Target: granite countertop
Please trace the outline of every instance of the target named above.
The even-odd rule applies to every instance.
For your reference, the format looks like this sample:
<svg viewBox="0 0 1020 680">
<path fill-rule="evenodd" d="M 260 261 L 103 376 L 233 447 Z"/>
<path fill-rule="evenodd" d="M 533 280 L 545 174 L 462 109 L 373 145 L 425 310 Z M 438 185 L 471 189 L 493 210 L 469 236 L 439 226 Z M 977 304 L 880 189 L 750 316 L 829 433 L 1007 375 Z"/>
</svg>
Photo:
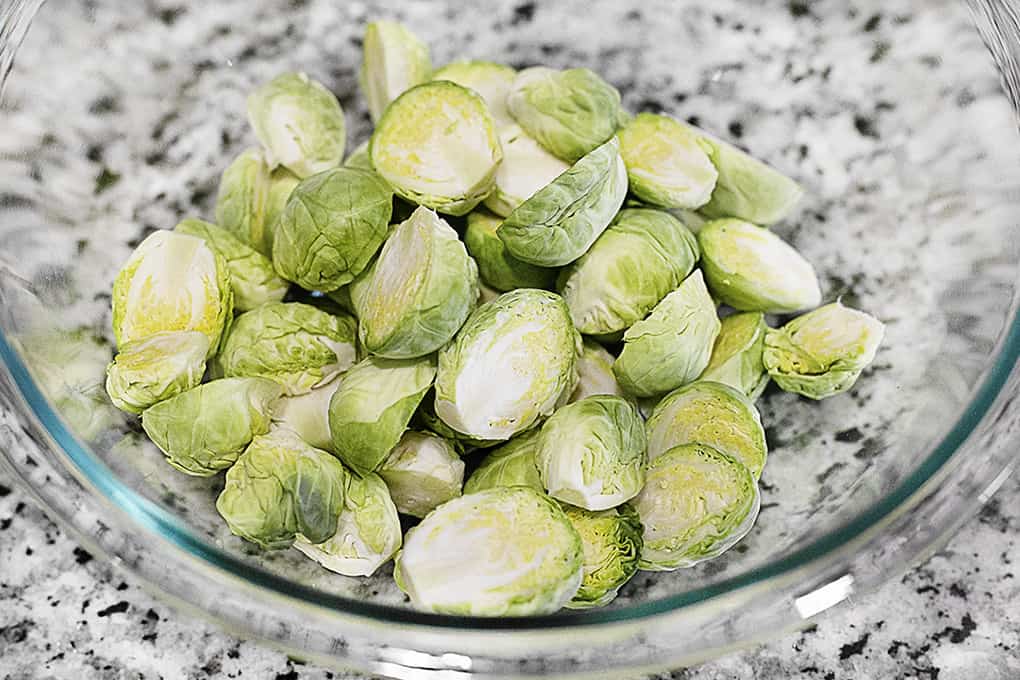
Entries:
<svg viewBox="0 0 1020 680">
<path fill-rule="evenodd" d="M 929 561 L 875 592 L 861 595 L 820 616 L 809 628 L 762 646 L 662 677 L 677 680 L 784 679 L 829 680 L 886 679 L 951 680 L 1009 680 L 1020 677 L 1020 580 L 1013 573 L 1020 567 L 1020 479 L 1014 476 L 991 502 Z M 278 680 L 362 678 L 304 665 L 258 643 L 240 640 L 152 598 L 125 573 L 90 555 L 56 526 L 22 492 L 0 474 L 0 680 L 161 678 L 172 679 L 274 678 Z"/>
</svg>

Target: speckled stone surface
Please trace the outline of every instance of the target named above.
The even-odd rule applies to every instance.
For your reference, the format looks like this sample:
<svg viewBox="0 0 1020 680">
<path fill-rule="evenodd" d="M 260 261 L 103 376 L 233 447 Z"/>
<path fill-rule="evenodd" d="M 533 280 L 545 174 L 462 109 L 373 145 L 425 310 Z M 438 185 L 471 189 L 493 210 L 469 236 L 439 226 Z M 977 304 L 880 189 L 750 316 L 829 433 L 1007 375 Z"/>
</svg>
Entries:
<svg viewBox="0 0 1020 680">
<path fill-rule="evenodd" d="M 923 565 L 875 592 L 858 596 L 819 617 L 811 627 L 768 644 L 663 677 L 672 680 L 872 680 L 1014 680 L 1020 673 L 1020 478 L 1016 477 L 940 552 Z M 0 680 L 92 680 L 153 679 L 222 680 L 228 678 L 292 680 L 360 679 L 364 676 L 339 673 L 297 663 L 278 651 L 226 635 L 213 626 L 167 607 L 136 586 L 129 576 L 84 552 L 25 497 L 0 475 Z"/>
</svg>

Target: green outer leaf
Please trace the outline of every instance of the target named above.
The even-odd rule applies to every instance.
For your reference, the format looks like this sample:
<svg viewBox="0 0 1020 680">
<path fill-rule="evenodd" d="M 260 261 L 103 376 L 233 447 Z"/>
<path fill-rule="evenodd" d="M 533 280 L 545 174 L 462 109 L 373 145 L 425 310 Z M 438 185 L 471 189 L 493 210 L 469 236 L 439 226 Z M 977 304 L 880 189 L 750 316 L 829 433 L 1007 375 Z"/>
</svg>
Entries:
<svg viewBox="0 0 1020 680">
<path fill-rule="evenodd" d="M 366 349 L 373 354 L 389 358 L 413 358 L 431 354 L 450 341 L 475 307 L 479 296 L 477 267 L 451 226 L 427 208 L 418 208 L 409 219 L 397 226 L 382 248 L 378 257 L 363 274 L 351 284 L 351 296 L 359 322 L 359 338 Z"/>
<path fill-rule="evenodd" d="M 225 229 L 199 219 L 185 219 L 175 227 L 175 231 L 181 233 L 203 238 L 212 250 L 222 256 L 226 262 L 234 295 L 235 310 L 241 312 L 249 310 L 270 302 L 280 302 L 289 290 L 289 284 L 277 275 L 270 260 Z"/>
<path fill-rule="evenodd" d="M 702 561 L 716 557 L 732 546 L 748 533 L 756 520 L 760 507 L 760 495 L 753 477 L 739 461 L 708 446 L 689 444 L 672 448 L 649 463 L 647 483 L 643 491 L 631 504 L 638 513 L 644 528 L 640 565 L 641 570 L 667 571 L 693 566 Z"/>
<path fill-rule="evenodd" d="M 639 493 L 645 482 L 646 448 L 647 444 L 644 423 L 633 404 L 620 397 L 605 395 L 597 395 L 566 405 L 555 412 L 543 425 L 536 455 L 536 461 L 543 484 L 552 498 L 592 511 L 605 510 L 620 505 Z"/>
<path fill-rule="evenodd" d="M 501 292 L 522 288 L 551 289 L 556 283 L 557 269 L 536 266 L 519 260 L 511 255 L 496 232 L 503 220 L 485 210 L 477 209 L 468 215 L 464 240 L 468 251 L 477 264 L 481 279 L 488 285 Z"/>
<path fill-rule="evenodd" d="M 759 479 L 767 457 L 767 443 L 760 416 L 756 408 L 742 393 L 727 385 L 699 380 L 676 390 L 668 395 L 655 407 L 646 424 L 648 436 L 648 458 L 652 460 L 675 446 L 693 443 L 709 446 L 738 460 L 748 468 L 755 480 Z"/>
<path fill-rule="evenodd" d="M 719 335 L 716 340 L 709 363 L 699 380 L 719 382 L 731 386 L 745 395 L 753 402 L 761 395 L 770 380 L 763 362 L 764 339 L 768 328 L 762 313 L 758 312 L 737 313 L 723 319 Z"/>
<path fill-rule="evenodd" d="M 533 490 L 523 487 L 506 487 L 486 490 L 452 500 L 436 509 L 406 535 L 403 551 L 397 556 L 394 572 L 395 580 L 417 608 L 445 614 L 487 616 L 522 616 L 554 613 L 576 594 L 582 577 L 583 549 L 579 536 L 556 502 Z"/>
<path fill-rule="evenodd" d="M 330 292 L 348 283 L 364 271 L 386 238 L 393 208 L 392 191 L 376 173 L 341 167 L 309 177 L 295 187 L 277 224 L 273 247 L 273 264 L 282 277 L 310 290 Z"/>
<path fill-rule="evenodd" d="M 884 336 L 884 325 L 872 316 L 843 306 L 839 301 L 795 318 L 780 329 L 766 331 L 763 359 L 766 369 L 781 389 L 815 399 L 822 399 L 849 390 L 863 371 L 873 360 Z"/>
<path fill-rule="evenodd" d="M 346 132 L 344 112 L 335 96 L 321 84 L 302 73 L 284 73 L 259 88 L 249 95 L 247 102 L 248 117 L 255 134 L 265 150 L 271 166 L 281 165 L 302 179 L 339 165 L 344 155 Z"/>
<path fill-rule="evenodd" d="M 237 317 L 216 361 L 225 376 L 258 376 L 272 379 L 280 384 L 288 395 L 302 394 L 327 383 L 355 363 L 356 321 L 350 316 L 329 314 L 310 305 L 299 303 L 270 303 Z"/>
<path fill-rule="evenodd" d="M 271 253 L 272 237 L 268 220 L 269 200 L 273 186 L 269 169 L 260 150 L 248 149 L 241 153 L 222 174 L 219 186 L 215 214 L 217 224 L 251 247 L 267 256 Z"/>
<path fill-rule="evenodd" d="M 226 485 L 217 500 L 217 509 L 234 534 L 268 549 L 288 548 L 300 533 L 311 543 L 323 543 L 337 532 L 339 516 L 344 504 L 349 475 L 340 462 L 329 454 L 309 446 L 289 431 L 277 429 L 255 438 L 226 475 Z"/>
<path fill-rule="evenodd" d="M 549 185 L 537 192 L 510 214 L 496 232 L 512 255 L 521 260 L 538 266 L 553 267 L 568 264 L 582 256 L 609 225 L 623 204 L 627 190 L 626 170 L 618 153 L 619 142 L 613 138 L 581 159 Z"/>
<path fill-rule="evenodd" d="M 526 486 L 541 493 L 545 491 L 535 459 L 539 441 L 540 429 L 534 429 L 517 436 L 488 453 L 464 485 L 464 494 L 474 493 L 492 488 L 512 486 Z"/>
<path fill-rule="evenodd" d="M 377 123 L 388 105 L 401 94 L 412 87 L 429 80 L 432 69 L 429 47 L 401 23 L 390 21 L 375 21 L 367 25 L 363 41 L 363 58 L 359 75 L 359 83 L 366 100 L 372 121 Z"/>
<path fill-rule="evenodd" d="M 154 405 L 142 413 L 142 426 L 149 438 L 163 451 L 171 465 L 188 474 L 199 476 L 210 476 L 232 465 L 254 436 L 265 434 L 269 430 L 272 405 L 281 394 L 281 388 L 273 381 L 261 378 L 225 378 L 207 383 Z"/>
<path fill-rule="evenodd" d="M 340 387 L 332 397 L 329 410 L 330 428 L 336 453 L 342 461 L 361 475 L 377 470 L 398 443 L 419 404 L 433 382 L 436 374 L 435 358 L 430 356 L 411 360 L 397 360 L 369 357 L 360 362 L 347 372 Z"/>
<path fill-rule="evenodd" d="M 609 140 L 615 133 L 621 118 L 620 93 L 591 70 L 581 68 L 559 71 L 543 67 L 536 67 L 520 71 L 507 98 L 507 106 L 518 124 L 552 154 L 568 162 L 574 162 Z"/>
<path fill-rule="evenodd" d="M 458 455 L 455 447 L 450 441 L 431 433 L 407 431 L 379 468 L 378 473 L 386 483 L 396 506 L 401 513 L 416 517 L 423 517 L 440 505 L 461 495 L 465 465 Z"/>
<path fill-rule="evenodd" d="M 624 330 L 645 317 L 667 294 L 676 289 L 693 270 L 699 258 L 697 239 L 678 219 L 663 211 L 644 209 L 625 209 L 618 214 L 613 222 L 584 255 L 561 273 L 558 287 L 571 310 L 572 319 L 580 332 L 592 335 L 602 335 Z"/>
<path fill-rule="evenodd" d="M 200 383 L 205 370 L 205 360 L 209 347 L 208 337 L 197 331 L 175 331 L 155 334 L 124 345 L 107 368 L 106 391 L 114 405 L 127 413 L 139 414 L 151 406 L 195 387 Z M 61 373 L 66 368 L 61 366 Z"/>
<path fill-rule="evenodd" d="M 581 585 L 576 595 L 565 606 L 572 609 L 580 609 L 603 606 L 615 599 L 619 589 L 637 573 L 643 539 L 643 528 L 638 514 L 627 503 L 617 508 L 597 512 L 593 512 L 567 505 L 561 504 L 566 515 L 582 540 L 584 556 L 584 573 Z"/>
<path fill-rule="evenodd" d="M 673 292 L 668 295 L 655 307 L 647 318 L 633 325 L 624 335 L 624 348 L 614 364 L 613 369 L 619 383 L 627 393 L 639 397 L 651 397 L 668 392 L 696 379 L 708 364 L 712 347 L 721 327 L 714 304 L 709 296 L 700 271 L 696 270 Z"/>
</svg>

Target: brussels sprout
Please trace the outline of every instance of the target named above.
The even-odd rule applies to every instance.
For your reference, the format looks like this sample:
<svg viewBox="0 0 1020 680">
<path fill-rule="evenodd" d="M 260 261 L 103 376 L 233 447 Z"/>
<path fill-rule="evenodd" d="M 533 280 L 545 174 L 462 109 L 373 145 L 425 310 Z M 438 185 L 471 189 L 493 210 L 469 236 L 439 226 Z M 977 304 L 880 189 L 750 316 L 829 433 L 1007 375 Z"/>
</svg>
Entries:
<svg viewBox="0 0 1020 680">
<path fill-rule="evenodd" d="M 581 538 L 584 556 L 583 580 L 577 594 L 565 606 L 572 609 L 578 609 L 603 606 L 615 599 L 618 591 L 637 571 L 643 541 L 641 521 L 636 512 L 627 505 L 598 512 L 593 512 L 563 504 L 565 514 Z"/>
<path fill-rule="evenodd" d="M 403 92 L 428 80 L 432 70 L 429 48 L 402 24 L 391 21 L 376 21 L 367 25 L 363 41 L 363 58 L 359 79 L 373 123 L 378 122 L 387 106 Z"/>
<path fill-rule="evenodd" d="M 341 378 L 337 378 L 326 385 L 316 388 L 305 394 L 294 396 L 285 396 L 278 400 L 273 410 L 272 417 L 275 425 L 292 431 L 311 446 L 333 453 L 333 445 L 329 425 L 329 405 L 332 397 L 341 384 Z"/>
<path fill-rule="evenodd" d="M 461 495 L 465 467 L 452 444 L 442 437 L 429 433 L 407 431 L 379 469 L 378 474 L 386 483 L 397 509 L 402 513 L 416 517 L 423 517 L 440 505 Z"/>
<path fill-rule="evenodd" d="M 346 374 L 340 387 L 334 394 L 329 406 L 329 422 L 334 448 L 341 460 L 360 474 L 366 474 L 378 468 L 398 443 L 417 407 L 433 382 L 436 374 L 435 358 L 431 357 L 409 360 L 392 360 L 374 357 L 369 357 L 356 365 Z"/>
<path fill-rule="evenodd" d="M 577 593 L 582 578 L 583 548 L 579 536 L 556 502 L 533 490 L 522 486 L 486 490 L 452 500 L 436 509 L 406 535 L 403 550 L 397 557 L 394 575 L 398 585 L 418 608 L 439 613 L 481 616 L 514 616 L 548 614 L 557 611 Z"/>
<path fill-rule="evenodd" d="M 753 402 L 762 394 L 770 379 L 765 370 L 763 360 L 764 340 L 767 327 L 763 315 L 758 312 L 746 312 L 732 315 L 722 320 L 720 332 L 716 340 L 708 366 L 702 374 L 700 380 L 719 382 L 731 386 L 745 395 Z"/>
<path fill-rule="evenodd" d="M 515 209 L 498 229 L 498 235 L 512 255 L 521 260 L 540 266 L 551 267 L 569 264 L 583 255 L 608 226 L 619 210 L 627 193 L 626 171 L 618 152 L 618 141 L 614 138 L 577 162 L 572 167 Z"/>
<path fill-rule="evenodd" d="M 620 212 L 611 225 L 582 257 L 561 273 L 558 286 L 571 311 L 573 322 L 581 333 L 599 335 L 625 330 L 646 316 L 667 294 L 676 289 L 693 270 L 699 256 L 699 250 L 695 236 L 678 220 L 666 212 L 646 209 L 627 209 Z"/>
<path fill-rule="evenodd" d="M 370 141 L 366 140 L 355 148 L 349 155 L 343 164 L 345 167 L 374 172 L 368 150 Z"/>
<path fill-rule="evenodd" d="M 270 170 L 260 150 L 248 149 L 239 155 L 222 174 L 219 186 L 215 214 L 217 224 L 254 249 L 267 256 L 271 253 L 272 236 L 268 214 L 273 185 Z"/>
<path fill-rule="evenodd" d="M 555 283 L 557 271 L 550 268 L 540 267 L 521 261 L 510 255 L 503 242 L 497 235 L 497 231 L 503 220 L 484 210 L 476 210 L 468 215 L 464 240 L 468 251 L 477 264 L 482 281 L 498 291 L 507 291 L 519 288 L 551 288 Z"/>
<path fill-rule="evenodd" d="M 452 215 L 465 215 L 489 195 L 494 185 L 496 170 L 504 157 L 494 123 L 483 99 L 472 91 L 448 81 L 434 81 L 410 89 L 392 103 L 380 121 L 370 141 L 369 151 L 374 169 L 406 200 Z"/>
<path fill-rule="evenodd" d="M 289 284 L 277 275 L 270 260 L 225 229 L 201 220 L 187 219 L 175 226 L 175 232 L 202 238 L 212 250 L 224 258 L 228 269 L 235 302 L 235 310 L 244 312 L 270 302 L 280 302 L 288 292 Z"/>
<path fill-rule="evenodd" d="M 277 224 L 273 245 L 273 263 L 279 275 L 307 289 L 330 292 L 350 282 L 365 269 L 386 238 L 393 208 L 392 191 L 376 173 L 341 167 L 308 178 L 295 187 Z"/>
<path fill-rule="evenodd" d="M 732 217 L 763 225 L 773 224 L 788 215 L 803 195 L 803 190 L 800 185 L 780 172 L 727 143 L 712 137 L 699 130 L 701 137 L 701 144 L 708 152 L 710 158 L 719 175 L 710 201 L 701 208 L 701 212 L 712 218 Z"/>
<path fill-rule="evenodd" d="M 516 122 L 533 138 L 555 156 L 569 162 L 574 162 L 609 140 L 615 133 L 621 116 L 620 93 L 590 70 L 581 68 L 561 71 L 543 67 L 533 67 L 521 71 L 517 76 L 507 97 L 507 105 Z"/>
<path fill-rule="evenodd" d="M 504 440 L 531 427 L 540 417 L 550 415 L 560 400 L 570 394 L 576 385 L 576 358 L 580 351 L 580 336 L 572 326 L 566 305 L 557 294 L 531 289 L 520 289 L 505 294 L 475 310 L 452 342 L 440 351 L 436 390 L 435 410 L 440 419 L 456 431 L 479 439 Z"/>
<path fill-rule="evenodd" d="M 400 548 L 402 541 L 402 533 L 399 517 L 386 485 L 377 475 L 371 474 L 361 478 L 351 476 L 346 490 L 343 508 L 340 513 L 335 535 L 322 543 L 314 544 L 298 534 L 293 546 L 307 556 L 329 570 L 347 576 L 369 576 L 393 557 Z"/>
<path fill-rule="evenodd" d="M 714 304 L 708 293 L 700 270 L 696 270 L 673 292 L 668 295 L 655 307 L 647 318 L 634 324 L 624 335 L 624 347 L 613 367 L 617 380 L 627 393 L 640 397 L 650 397 L 665 393 L 696 379 L 708 364 L 713 345 L 721 327 Z"/>
<path fill-rule="evenodd" d="M 151 406 L 195 387 L 200 383 L 205 369 L 205 361 L 209 348 L 209 338 L 198 331 L 156 333 L 143 339 L 130 342 L 123 346 L 107 369 L 106 391 L 114 405 L 127 413 L 139 414 Z"/>
<path fill-rule="evenodd" d="M 697 133 L 689 127 L 667 116 L 640 112 L 619 132 L 621 154 L 627 167 L 630 191 L 640 199 L 652 205 L 676 209 L 696 209 L 707 203 L 712 195 L 719 174 L 706 153 L 705 144 Z"/>
<path fill-rule="evenodd" d="M 618 396 L 597 395 L 565 406 L 556 411 L 542 427 L 536 455 L 536 461 L 543 484 L 553 498 L 593 511 L 616 507 L 639 493 L 645 481 L 646 439 L 644 424 L 634 405 Z"/>
<path fill-rule="evenodd" d="M 570 165 L 553 156 L 517 126 L 502 129 L 500 136 L 504 157 L 496 173 L 494 191 L 485 201 L 485 206 L 502 217 L 508 216 L 521 204 L 569 169 Z"/>
<path fill-rule="evenodd" d="M 526 486 L 543 493 L 545 489 L 536 462 L 536 455 L 539 441 L 540 429 L 533 429 L 514 438 L 488 453 L 464 485 L 464 493 L 468 494 L 492 488 L 514 486 Z"/>
<path fill-rule="evenodd" d="M 474 91 L 484 99 L 498 129 L 502 129 L 516 124 L 507 107 L 506 100 L 517 74 L 516 70 L 509 66 L 485 61 L 460 61 L 448 64 L 432 73 L 432 80 L 447 80 Z"/>
<path fill-rule="evenodd" d="M 430 390 L 423 399 L 416 414 L 422 428 L 432 432 L 452 442 L 463 456 L 465 448 L 469 449 L 486 448 L 501 444 L 501 440 L 492 441 L 473 438 L 456 431 L 444 423 L 435 413 L 434 407 L 435 401 L 435 390 Z"/>
<path fill-rule="evenodd" d="M 725 219 L 708 222 L 697 234 L 702 254 L 702 267 L 712 294 L 720 301 L 742 311 L 759 311 L 769 313 L 788 313 L 817 306 L 821 299 L 821 291 L 813 267 L 797 251 L 768 229 L 735 219 Z"/>
<path fill-rule="evenodd" d="M 151 234 L 137 247 L 116 277 L 112 292 L 113 328 L 119 346 L 165 331 L 199 331 L 209 338 L 208 358 L 215 353 L 233 308 L 233 298 L 227 264 L 202 239 L 161 229 Z"/>
<path fill-rule="evenodd" d="M 275 428 L 267 434 L 256 437 L 226 475 L 225 487 L 217 499 L 216 507 L 234 534 L 268 549 L 290 548 L 299 533 L 308 543 L 317 544 L 325 542 L 336 534 L 350 476 L 341 463 L 328 453 L 311 447 L 290 431 Z"/>
<path fill-rule="evenodd" d="M 264 149 L 270 166 L 282 165 L 301 179 L 339 165 L 343 157 L 346 140 L 345 115 L 335 96 L 321 84 L 302 73 L 285 73 L 259 88 L 248 97 L 247 104 L 249 121 Z"/>
<path fill-rule="evenodd" d="M 597 343 L 586 338 L 583 342 L 583 348 L 578 360 L 578 368 L 579 380 L 577 386 L 571 395 L 569 401 L 576 402 L 593 395 L 606 395 L 625 396 L 616 379 L 612 367 L 615 359 L 607 350 Z"/>
<path fill-rule="evenodd" d="M 691 566 L 719 555 L 746 535 L 754 524 L 760 508 L 760 497 L 754 478 L 744 465 L 735 459 L 708 446 L 697 444 L 687 444 L 670 449 L 649 463 L 647 481 L 643 490 L 632 503 L 643 525 L 643 544 L 639 566 L 641 570 L 668 571 Z"/>
<path fill-rule="evenodd" d="M 476 305 L 479 293 L 477 267 L 452 227 L 431 210 L 421 207 L 407 220 L 396 227 L 382 248 L 378 257 L 363 274 L 351 284 L 350 292 L 359 322 L 359 339 L 370 353 L 389 358 L 413 358 L 432 353 L 450 341 Z"/>
<path fill-rule="evenodd" d="M 199 476 L 210 476 L 233 465 L 253 437 L 269 432 L 272 405 L 281 394 L 281 388 L 273 381 L 261 378 L 226 378 L 209 382 L 154 405 L 142 413 L 142 426 L 148 436 L 164 453 L 172 466 L 188 474 Z"/>
<path fill-rule="evenodd" d="M 330 382 L 354 364 L 356 353 L 355 345 L 356 323 L 352 317 L 329 314 L 304 303 L 271 303 L 237 316 L 217 360 L 223 375 L 229 377 L 254 376 L 269 378 L 279 383 L 288 395 L 299 395 Z"/>
<path fill-rule="evenodd" d="M 272 247 L 277 226 L 292 193 L 301 180 L 285 168 L 279 166 L 271 173 L 268 195 L 266 202 L 264 224 L 266 233 L 264 248 L 259 251 L 268 257 L 272 258 Z"/>
<path fill-rule="evenodd" d="M 652 460 L 675 446 L 691 443 L 707 445 L 741 462 L 757 481 L 766 462 L 767 450 L 765 434 L 758 411 L 744 395 L 728 385 L 705 381 L 699 381 L 680 388 L 666 396 L 655 408 L 647 422 L 648 444 L 648 458 Z"/>
<path fill-rule="evenodd" d="M 815 399 L 822 399 L 849 390 L 862 372 L 873 360 L 884 336 L 884 324 L 868 314 L 843 306 L 839 301 L 822 307 L 792 320 L 780 329 L 766 331 L 763 362 L 770 375 L 781 389 Z"/>
</svg>

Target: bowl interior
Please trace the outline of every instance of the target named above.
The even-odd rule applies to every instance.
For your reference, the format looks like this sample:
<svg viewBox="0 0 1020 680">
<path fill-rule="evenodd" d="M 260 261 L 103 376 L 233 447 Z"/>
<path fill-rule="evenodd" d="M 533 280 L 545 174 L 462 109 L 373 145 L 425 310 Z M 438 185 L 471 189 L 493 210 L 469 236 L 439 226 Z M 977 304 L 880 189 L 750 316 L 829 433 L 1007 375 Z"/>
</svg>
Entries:
<svg viewBox="0 0 1020 680">
<path fill-rule="evenodd" d="M 371 132 L 357 80 L 363 24 L 377 18 L 401 19 L 432 46 L 435 65 L 461 58 L 594 69 L 619 88 L 629 109 L 659 111 L 695 122 L 801 180 L 808 192 L 798 212 L 775 227 L 818 268 L 825 297 L 867 310 L 887 323 L 886 339 L 876 361 L 850 393 L 816 403 L 770 388 L 759 403 L 772 451 L 761 482 L 763 513 L 751 534 L 723 557 L 689 570 L 663 574 L 639 573 L 610 607 L 631 610 L 639 602 L 695 591 L 733 576 L 751 574 L 829 534 L 875 505 L 923 462 L 963 413 L 1006 325 L 1017 276 L 1016 213 L 1020 196 L 1020 156 L 1014 116 L 1000 90 L 997 73 L 963 7 L 951 1 L 705 2 L 581 0 L 539 2 L 233 1 L 171 5 L 98 0 L 90 3 L 52 3 L 42 8 L 18 54 L 3 102 L 5 126 L 0 136 L 0 325 L 57 411 L 124 487 L 162 506 L 208 544 L 305 585 L 364 601 L 409 608 L 387 569 L 370 579 L 350 579 L 323 570 L 296 551 L 264 553 L 230 535 L 213 507 L 223 478 L 193 479 L 170 468 L 132 420 L 113 409 L 103 395 L 103 371 L 113 352 L 109 305 L 112 279 L 135 245 L 154 229 L 172 228 L 183 216 L 212 217 L 219 174 L 234 155 L 256 143 L 245 119 L 245 94 L 283 70 L 304 70 L 334 90 L 347 113 L 351 149 Z"/>
</svg>

